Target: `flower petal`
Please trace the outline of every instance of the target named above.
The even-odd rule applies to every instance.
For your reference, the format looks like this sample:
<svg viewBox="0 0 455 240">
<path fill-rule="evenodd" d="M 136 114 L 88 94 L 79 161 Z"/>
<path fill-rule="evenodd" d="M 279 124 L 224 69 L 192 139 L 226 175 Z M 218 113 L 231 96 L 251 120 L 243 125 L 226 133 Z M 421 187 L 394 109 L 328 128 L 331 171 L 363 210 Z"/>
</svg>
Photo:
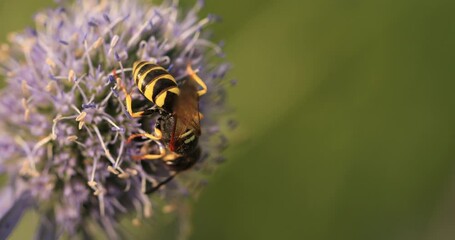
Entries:
<svg viewBox="0 0 455 240">
<path fill-rule="evenodd" d="M 12 188 L 5 188 L 1 194 L 2 198 L 0 201 L 1 205 L 0 216 L 0 239 L 6 239 L 11 233 L 21 218 L 23 214 L 30 206 L 32 202 L 32 198 L 31 197 L 30 192 L 26 191 L 22 192 L 17 198 L 13 192 Z"/>
<path fill-rule="evenodd" d="M 37 240 L 45 239 L 48 240 L 54 240 L 59 239 L 59 237 L 57 233 L 56 225 L 55 221 L 48 217 L 44 216 L 42 217 L 41 217 L 37 232 L 36 233 L 34 239 Z"/>
</svg>

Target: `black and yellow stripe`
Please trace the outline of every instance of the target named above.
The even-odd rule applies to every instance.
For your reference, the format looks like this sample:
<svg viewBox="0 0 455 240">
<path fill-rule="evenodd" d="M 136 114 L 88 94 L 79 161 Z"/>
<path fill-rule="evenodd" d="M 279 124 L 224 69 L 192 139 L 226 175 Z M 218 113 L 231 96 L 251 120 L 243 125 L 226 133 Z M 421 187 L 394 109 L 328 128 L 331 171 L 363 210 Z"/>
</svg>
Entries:
<svg viewBox="0 0 455 240">
<path fill-rule="evenodd" d="M 133 64 L 133 77 L 136 84 L 140 92 L 149 100 L 154 103 L 159 107 L 163 109 L 168 112 L 172 113 L 174 104 L 178 97 L 180 93 L 177 83 L 173 76 L 169 74 L 167 70 L 160 66 L 146 61 L 138 61 Z"/>
</svg>

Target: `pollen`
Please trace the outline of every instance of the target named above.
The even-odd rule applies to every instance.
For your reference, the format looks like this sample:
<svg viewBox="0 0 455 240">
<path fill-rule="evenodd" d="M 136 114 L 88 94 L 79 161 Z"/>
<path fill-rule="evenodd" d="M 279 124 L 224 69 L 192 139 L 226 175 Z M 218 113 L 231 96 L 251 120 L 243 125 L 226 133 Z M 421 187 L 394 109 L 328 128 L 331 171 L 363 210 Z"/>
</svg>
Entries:
<svg viewBox="0 0 455 240">
<path fill-rule="evenodd" d="M 132 221 L 133 226 L 138 227 L 142 225 L 140 224 L 142 224 L 140 219 L 138 218 L 134 218 Z"/>
<path fill-rule="evenodd" d="M 162 210 L 164 214 L 165 213 L 167 214 L 172 212 L 175 211 L 176 207 L 175 205 L 169 204 L 167 205 L 165 205 Z"/>
<path fill-rule="evenodd" d="M 25 99 L 28 99 L 26 98 L 30 97 L 30 87 L 25 80 L 22 80 L 21 85 L 21 87 L 22 93 Z"/>
<path fill-rule="evenodd" d="M 49 65 L 52 69 L 56 69 L 56 63 L 50 58 L 46 58 L 46 64 Z"/>
<path fill-rule="evenodd" d="M 54 81 L 50 81 L 52 82 L 49 82 L 46 86 L 45 90 L 53 95 L 56 95 L 57 93 L 57 83 Z"/>
<path fill-rule="evenodd" d="M 67 140 L 68 141 L 73 142 L 77 140 L 79 138 L 75 135 L 71 135 L 66 138 Z"/>
<path fill-rule="evenodd" d="M 75 80 L 75 73 L 73 69 L 70 69 L 69 73 L 68 74 L 68 81 L 72 82 L 73 81 Z"/>
<path fill-rule="evenodd" d="M 126 173 L 127 172 L 122 172 L 124 173 L 118 174 L 119 179 L 120 178 L 125 179 L 130 177 L 130 174 Z"/>
<path fill-rule="evenodd" d="M 91 47 L 93 49 L 98 49 L 104 42 L 104 38 L 101 37 L 99 38 L 95 41 Z"/>
<path fill-rule="evenodd" d="M 95 181 L 91 181 L 87 182 L 88 186 L 90 186 L 92 188 L 96 188 L 97 184 Z"/>
<path fill-rule="evenodd" d="M 83 111 L 76 117 L 75 121 L 76 120 L 78 123 L 79 121 L 78 125 L 78 129 L 81 130 L 85 123 L 85 117 L 87 116 L 87 112 Z"/>
<path fill-rule="evenodd" d="M 9 46 L 5 44 L 1 44 L 0 47 L 0 62 L 6 61 L 8 58 L 9 52 L 10 54 Z"/>
</svg>

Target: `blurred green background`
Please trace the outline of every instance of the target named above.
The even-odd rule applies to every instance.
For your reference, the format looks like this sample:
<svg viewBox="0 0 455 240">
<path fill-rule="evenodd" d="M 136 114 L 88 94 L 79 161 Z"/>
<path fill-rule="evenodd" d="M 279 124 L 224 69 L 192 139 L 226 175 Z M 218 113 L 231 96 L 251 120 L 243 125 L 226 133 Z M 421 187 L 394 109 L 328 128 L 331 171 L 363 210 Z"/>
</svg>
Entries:
<svg viewBox="0 0 455 240">
<path fill-rule="evenodd" d="M 229 160 L 216 172 L 194 209 L 194 226 L 192 240 L 297 239 L 455 239 L 455 112 L 454 81 L 455 33 L 454 2 L 441 0 L 431 1 L 404 0 L 400 1 L 275 0 L 225 1 L 208 0 L 203 14 L 215 13 L 223 17 L 223 22 L 214 27 L 217 39 L 225 39 L 227 58 L 235 65 L 229 77 L 238 79 L 239 85 L 230 89 L 229 102 L 236 110 L 236 117 L 241 125 L 231 135 L 231 146 L 226 154 Z M 1 0 L 0 5 L 0 30 L 2 42 L 6 39 L 6 33 L 31 24 L 32 13 L 52 2 Z M 12 239 L 22 239 L 31 233 L 30 226 L 25 223 Z"/>
</svg>

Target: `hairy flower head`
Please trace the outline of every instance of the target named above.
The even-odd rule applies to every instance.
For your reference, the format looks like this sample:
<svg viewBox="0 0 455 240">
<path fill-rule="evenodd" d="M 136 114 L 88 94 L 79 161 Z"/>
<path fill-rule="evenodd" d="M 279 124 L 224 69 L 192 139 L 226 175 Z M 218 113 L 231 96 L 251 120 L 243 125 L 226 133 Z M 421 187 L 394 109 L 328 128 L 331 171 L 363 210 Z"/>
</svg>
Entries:
<svg viewBox="0 0 455 240">
<path fill-rule="evenodd" d="M 65 234 L 71 236 L 90 236 L 90 223 L 97 223 L 111 239 L 120 238 L 118 222 L 122 215 L 134 213 L 136 222 L 143 218 L 149 217 L 158 209 L 178 211 L 183 198 L 188 197 L 187 185 L 202 185 L 201 176 L 213 167 L 221 158 L 219 154 L 226 142 L 220 131 L 220 115 L 224 110 L 224 86 L 221 82 L 229 66 L 222 61 L 223 54 L 219 45 L 208 40 L 209 34 L 203 29 L 217 18 L 210 16 L 199 20 L 197 14 L 202 5 L 200 1 L 187 12 L 180 11 L 175 0 L 156 6 L 131 0 L 97 1 L 80 1 L 59 3 L 60 7 L 37 13 L 34 18 L 36 27 L 9 35 L 9 43 L 0 46 L 0 72 L 7 80 L 0 96 L 0 150 L 0 172 L 8 176 L 8 182 L 0 199 L 3 203 L 0 212 L 0 238 L 7 237 L 26 209 L 35 209 L 41 216 L 40 225 L 36 234 L 36 239 L 53 239 Z M 178 180 L 153 193 L 152 200 L 144 193 L 146 188 L 156 186 L 174 173 L 160 159 L 146 162 L 134 161 L 130 155 L 146 145 L 128 144 L 126 139 L 134 133 L 148 131 L 154 119 L 143 121 L 131 118 L 125 108 L 125 96 L 118 88 L 119 80 L 133 93 L 133 97 L 139 107 L 147 101 L 134 89 L 134 82 L 128 69 L 138 60 L 152 61 L 168 69 L 178 83 L 187 77 L 186 65 L 191 64 L 210 89 L 200 100 L 199 107 L 204 118 L 201 123 L 202 133 L 199 142 L 203 153 L 196 166 L 199 170 L 191 170 L 181 174 Z"/>
</svg>

